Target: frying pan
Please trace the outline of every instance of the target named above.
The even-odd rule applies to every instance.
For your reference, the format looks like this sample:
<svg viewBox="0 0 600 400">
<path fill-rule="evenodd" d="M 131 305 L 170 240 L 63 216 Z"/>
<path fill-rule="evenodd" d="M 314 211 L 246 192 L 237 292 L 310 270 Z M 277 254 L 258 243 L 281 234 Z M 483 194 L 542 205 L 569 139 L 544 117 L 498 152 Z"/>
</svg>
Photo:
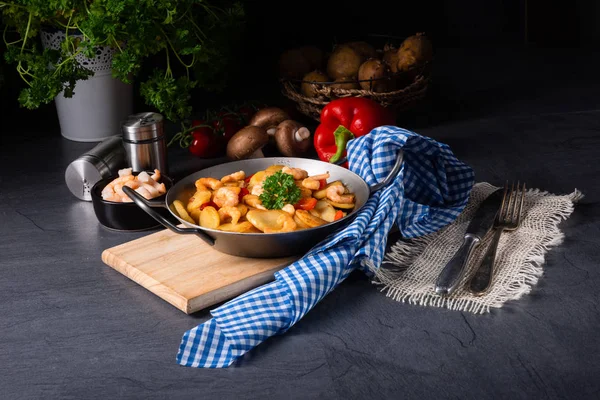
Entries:
<svg viewBox="0 0 600 400">
<path fill-rule="evenodd" d="M 169 189 L 163 202 L 148 200 L 128 187 L 122 187 L 134 203 L 168 229 L 180 234 L 194 234 L 218 251 L 236 256 L 255 258 L 275 258 L 303 254 L 330 234 L 348 224 L 366 203 L 371 194 L 392 182 L 401 168 L 403 156 L 401 151 L 392 170 L 382 183 L 371 187 L 358 175 L 347 169 L 337 165 L 313 159 L 282 157 L 251 159 L 225 163 L 201 170 L 182 179 Z M 195 181 L 202 177 L 220 178 L 231 173 L 242 170 L 248 175 L 267 168 L 272 165 L 285 165 L 306 170 L 310 176 L 330 172 L 330 181 L 341 180 L 355 196 L 355 208 L 342 219 L 318 227 L 283 233 L 247 233 L 229 232 L 206 228 L 184 221 L 170 205 L 177 199 L 187 204 L 190 197 L 196 192 Z M 179 220 L 184 227 L 176 225 L 155 210 L 158 207 L 167 208 L 173 216 Z"/>
</svg>

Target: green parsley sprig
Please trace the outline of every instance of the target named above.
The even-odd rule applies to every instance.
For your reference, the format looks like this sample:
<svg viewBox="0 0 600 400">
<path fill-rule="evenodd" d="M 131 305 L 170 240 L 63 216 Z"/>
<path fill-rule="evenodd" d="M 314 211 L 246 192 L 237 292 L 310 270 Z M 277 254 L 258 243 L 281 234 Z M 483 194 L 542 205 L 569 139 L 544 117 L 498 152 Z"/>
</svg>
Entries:
<svg viewBox="0 0 600 400">
<path fill-rule="evenodd" d="M 295 204 L 300 200 L 301 194 L 301 190 L 295 183 L 293 176 L 289 174 L 278 171 L 276 173 L 266 178 L 263 184 L 263 192 L 259 197 L 264 207 L 268 209 L 282 209 L 287 204 Z"/>
<path fill-rule="evenodd" d="M 192 114 L 191 92 L 195 87 L 215 91 L 223 90 L 228 83 L 228 66 L 235 65 L 235 51 L 244 26 L 244 7 L 236 0 L 108 0 L 0 0 L 0 15 L 2 19 L 2 38 L 6 49 L 4 57 L 9 64 L 13 64 L 26 85 L 18 97 L 21 106 L 33 109 L 50 102 L 63 91 L 65 97 L 72 97 L 76 90 L 76 82 L 88 79 L 94 72 L 78 61 L 80 55 L 93 59 L 99 46 L 114 49 L 112 60 L 112 72 L 114 77 L 126 83 L 140 82 L 140 92 L 147 104 L 154 107 L 172 122 L 186 119 Z M 43 30 L 59 30 L 65 33 L 58 49 L 42 49 L 37 35 Z M 141 68 L 147 60 L 157 67 L 152 71 Z M 164 63 L 160 63 L 157 57 L 164 57 Z"/>
</svg>

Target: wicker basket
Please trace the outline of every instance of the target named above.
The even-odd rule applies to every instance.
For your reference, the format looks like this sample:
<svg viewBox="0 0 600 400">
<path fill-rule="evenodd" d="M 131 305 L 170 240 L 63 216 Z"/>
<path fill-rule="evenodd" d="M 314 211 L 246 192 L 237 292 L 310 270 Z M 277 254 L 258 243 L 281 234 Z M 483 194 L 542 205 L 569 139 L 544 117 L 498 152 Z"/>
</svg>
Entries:
<svg viewBox="0 0 600 400">
<path fill-rule="evenodd" d="M 282 94 L 296 103 L 299 111 L 319 122 L 322 108 L 332 100 L 345 97 L 365 97 L 376 101 L 385 107 L 392 109 L 396 112 L 408 110 L 418 104 L 425 96 L 430 83 L 430 62 L 407 72 L 383 79 L 393 79 L 406 81 L 408 76 L 410 82 L 399 89 L 387 92 L 375 92 L 370 90 L 356 89 L 342 89 L 331 86 L 336 82 L 305 82 L 301 80 L 281 78 Z M 300 92 L 301 83 L 308 83 L 316 93 L 316 97 L 306 97 Z M 362 82 L 357 80 L 349 82 Z"/>
</svg>

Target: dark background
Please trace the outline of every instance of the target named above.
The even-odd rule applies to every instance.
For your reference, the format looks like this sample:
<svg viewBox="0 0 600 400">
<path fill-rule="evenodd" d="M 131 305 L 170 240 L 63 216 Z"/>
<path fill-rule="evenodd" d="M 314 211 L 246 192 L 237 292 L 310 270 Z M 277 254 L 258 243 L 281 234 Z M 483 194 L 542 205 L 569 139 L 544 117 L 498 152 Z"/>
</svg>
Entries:
<svg viewBox="0 0 600 400">
<path fill-rule="evenodd" d="M 236 101 L 263 99 L 271 103 L 282 101 L 275 78 L 277 57 L 283 50 L 297 45 L 314 44 L 328 50 L 337 41 L 366 38 L 370 34 L 390 35 L 402 38 L 418 32 L 426 32 L 431 39 L 438 55 L 445 49 L 470 49 L 474 52 L 502 51 L 507 48 L 528 51 L 539 49 L 556 49 L 556 63 L 569 62 L 564 49 L 580 48 L 584 51 L 595 51 L 600 40 L 600 6 L 593 0 L 561 1 L 526 0 L 402 1 L 375 1 L 348 3 L 309 0 L 300 2 L 268 1 L 246 1 L 247 26 L 240 51 L 240 60 L 231 65 L 232 84 L 221 94 L 196 93 L 193 100 L 195 109 L 200 110 L 206 107 L 217 107 Z M 16 100 L 22 84 L 12 66 L 2 65 L 4 80 L 1 90 L 1 109 L 3 121 L 26 121 L 29 129 L 50 132 L 58 132 L 58 122 L 53 103 L 33 111 L 21 109 Z M 137 96 L 135 111 L 146 111 L 150 108 Z M 439 68 L 433 72 L 434 82 L 440 83 L 435 74 L 445 75 Z M 460 66 L 461 58 L 446 61 Z M 443 88 L 437 87 L 431 94 L 444 93 Z M 507 56 L 506 63 L 510 66 L 511 60 Z"/>
</svg>

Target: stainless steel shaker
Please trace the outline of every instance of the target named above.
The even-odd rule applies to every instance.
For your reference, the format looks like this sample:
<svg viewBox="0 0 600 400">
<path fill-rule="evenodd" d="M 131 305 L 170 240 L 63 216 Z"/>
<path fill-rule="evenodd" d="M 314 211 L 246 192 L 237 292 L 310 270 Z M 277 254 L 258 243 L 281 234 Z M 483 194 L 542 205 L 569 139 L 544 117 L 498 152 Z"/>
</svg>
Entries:
<svg viewBox="0 0 600 400">
<path fill-rule="evenodd" d="M 83 154 L 69 164 L 65 172 L 65 180 L 68 188 L 77 198 L 87 201 L 91 201 L 91 190 L 95 183 L 104 178 L 118 174 L 118 170 L 126 167 L 127 160 L 125 150 L 122 143 L 122 137 L 119 135 L 109 137 L 87 152 Z"/>
<path fill-rule="evenodd" d="M 163 174 L 168 174 L 166 138 L 164 134 L 164 123 L 162 114 L 150 112 L 144 112 L 131 115 L 122 123 L 123 141 L 123 145 L 125 149 L 130 167 L 135 171 L 145 171 L 159 169 Z"/>
</svg>

